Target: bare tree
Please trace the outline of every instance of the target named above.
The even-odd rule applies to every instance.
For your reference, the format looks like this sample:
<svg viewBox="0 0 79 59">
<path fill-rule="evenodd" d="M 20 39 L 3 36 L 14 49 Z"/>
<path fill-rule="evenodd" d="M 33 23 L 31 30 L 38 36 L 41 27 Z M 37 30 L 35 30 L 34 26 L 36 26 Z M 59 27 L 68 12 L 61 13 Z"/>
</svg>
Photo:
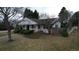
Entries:
<svg viewBox="0 0 79 59">
<path fill-rule="evenodd" d="M 48 33 L 51 34 L 51 30 L 52 26 L 51 21 L 52 23 L 51 19 L 45 19 L 44 22 L 45 29 L 46 27 L 48 29 Z"/>
<path fill-rule="evenodd" d="M 17 14 L 18 10 L 18 8 L 16 7 L 0 7 L 0 14 L 2 14 L 4 18 L 3 20 L 6 27 L 8 31 L 8 35 L 9 41 L 13 41 L 11 37 L 11 28 L 10 24 L 9 19 L 13 17 Z"/>
</svg>

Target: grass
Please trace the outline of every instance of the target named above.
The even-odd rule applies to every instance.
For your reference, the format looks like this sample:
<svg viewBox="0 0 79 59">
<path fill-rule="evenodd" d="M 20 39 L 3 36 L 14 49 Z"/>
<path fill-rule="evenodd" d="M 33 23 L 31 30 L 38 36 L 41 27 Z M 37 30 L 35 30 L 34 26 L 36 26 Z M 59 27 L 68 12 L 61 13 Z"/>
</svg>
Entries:
<svg viewBox="0 0 79 59">
<path fill-rule="evenodd" d="M 2 33 L 0 30 L 0 37 L 3 36 L 7 35 L 7 32 L 2 31 Z"/>
<path fill-rule="evenodd" d="M 38 33 L 35 33 L 30 35 L 26 35 L 16 34 L 12 33 L 12 38 L 15 40 L 12 42 L 8 42 L 8 39 L 6 35 L 3 35 L 3 33 L 6 34 L 6 32 L 3 32 L 0 37 L 0 50 L 3 51 L 78 51 L 79 49 L 79 31 L 77 32 L 72 33 L 69 37 L 65 38 L 63 37 L 50 35 Z"/>
</svg>

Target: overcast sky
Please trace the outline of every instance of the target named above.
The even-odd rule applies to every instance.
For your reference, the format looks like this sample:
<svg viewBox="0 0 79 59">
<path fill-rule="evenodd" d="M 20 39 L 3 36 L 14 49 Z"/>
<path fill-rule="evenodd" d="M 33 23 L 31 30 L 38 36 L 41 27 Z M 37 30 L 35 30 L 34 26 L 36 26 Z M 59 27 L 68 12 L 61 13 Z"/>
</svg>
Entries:
<svg viewBox="0 0 79 59">
<path fill-rule="evenodd" d="M 60 11 L 62 7 L 66 7 L 67 10 L 72 11 L 74 12 L 79 11 L 79 4 L 78 0 L 51 0 L 53 1 L 49 0 L 50 1 L 46 0 L 47 5 L 45 5 L 49 7 L 32 7 L 32 11 L 33 10 L 37 9 L 39 11 L 37 12 L 43 13 L 47 13 L 48 15 L 57 17 L 59 12 L 60 12 Z"/>
<path fill-rule="evenodd" d="M 0 6 L 4 6 L 13 7 L 33 7 L 30 9 L 34 10 L 37 9 L 38 11 L 38 12 L 42 13 L 46 13 L 51 16 L 55 16 L 53 15 L 57 16 L 60 11 L 62 7 L 66 7 L 66 9 L 74 12 L 79 11 L 79 0 L 1 0 L 0 2 Z"/>
</svg>

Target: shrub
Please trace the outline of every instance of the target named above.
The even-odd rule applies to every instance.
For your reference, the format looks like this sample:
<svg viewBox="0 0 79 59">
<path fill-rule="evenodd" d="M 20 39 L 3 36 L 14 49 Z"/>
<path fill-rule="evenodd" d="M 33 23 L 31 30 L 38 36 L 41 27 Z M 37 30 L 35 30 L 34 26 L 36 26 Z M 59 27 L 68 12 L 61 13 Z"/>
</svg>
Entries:
<svg viewBox="0 0 79 59">
<path fill-rule="evenodd" d="M 15 30 L 14 28 L 14 33 L 26 34 L 31 34 L 35 31 L 33 30 L 25 30 L 20 27 L 21 26 L 16 26 Z"/>
<path fill-rule="evenodd" d="M 69 36 L 67 30 L 65 28 L 61 31 L 61 35 L 64 37 L 68 37 Z"/>
<path fill-rule="evenodd" d="M 31 30 L 23 30 L 19 33 L 24 34 L 31 34 L 35 31 Z"/>
<path fill-rule="evenodd" d="M 3 22 L 0 22 L 0 30 L 7 30 Z"/>
<path fill-rule="evenodd" d="M 7 30 L 7 28 L 4 23 L 5 22 L 0 22 L 0 31 L 5 30 Z M 13 29 L 13 27 L 14 26 L 10 25 L 10 29 Z"/>
<path fill-rule="evenodd" d="M 17 25 L 14 30 L 14 33 L 19 33 L 22 29 L 21 30 L 20 26 Z"/>
</svg>

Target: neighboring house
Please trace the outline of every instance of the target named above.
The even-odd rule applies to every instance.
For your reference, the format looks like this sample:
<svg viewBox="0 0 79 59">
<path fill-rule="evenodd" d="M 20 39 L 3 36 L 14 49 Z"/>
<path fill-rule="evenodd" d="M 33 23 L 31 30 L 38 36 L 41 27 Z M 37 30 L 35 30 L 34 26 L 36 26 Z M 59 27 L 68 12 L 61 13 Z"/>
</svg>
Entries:
<svg viewBox="0 0 79 59">
<path fill-rule="evenodd" d="M 53 23 L 52 21 L 52 33 L 53 35 L 61 33 L 60 32 L 61 28 L 61 24 L 57 18 Z"/>
<path fill-rule="evenodd" d="M 67 32 L 70 34 L 73 32 L 77 31 L 78 29 L 78 27 L 76 26 L 74 26 L 71 28 L 72 29 Z"/>
<path fill-rule="evenodd" d="M 25 18 L 21 20 L 18 24 L 20 26 L 24 29 L 29 30 L 34 30 L 36 32 L 41 31 L 45 33 L 48 33 L 48 29 L 44 26 L 47 25 L 46 20 L 49 20 L 51 25 L 52 25 L 51 29 L 50 29 L 52 34 L 53 30 L 55 33 L 54 29 L 55 30 L 61 27 L 61 23 L 59 22 L 57 18 L 45 19 L 31 19 Z"/>
</svg>

